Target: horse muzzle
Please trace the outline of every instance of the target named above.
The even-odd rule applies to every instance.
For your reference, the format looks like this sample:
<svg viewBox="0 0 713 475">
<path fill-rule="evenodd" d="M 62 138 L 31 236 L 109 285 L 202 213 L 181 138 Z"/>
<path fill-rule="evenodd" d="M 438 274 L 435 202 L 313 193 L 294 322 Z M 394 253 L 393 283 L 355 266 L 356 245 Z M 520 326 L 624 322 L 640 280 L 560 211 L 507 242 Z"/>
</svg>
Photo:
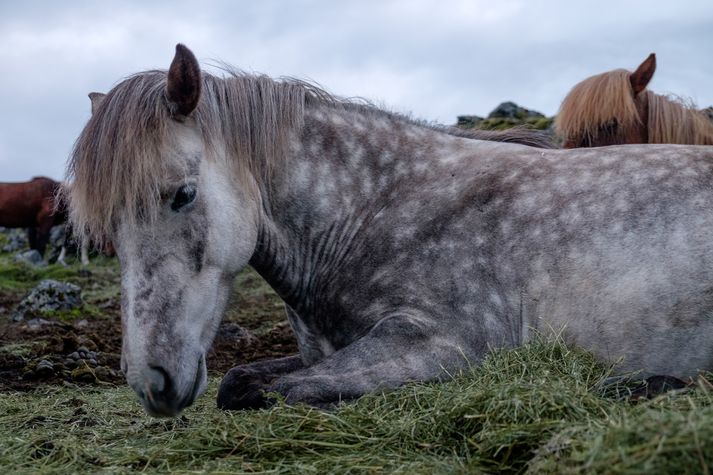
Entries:
<svg viewBox="0 0 713 475">
<path fill-rule="evenodd" d="M 127 367 L 127 381 L 137 395 L 147 413 L 155 417 L 175 417 L 184 409 L 192 404 L 198 396 L 204 392 L 207 382 L 205 356 L 201 354 L 193 378 L 180 385 L 179 375 L 173 374 L 162 366 L 148 365 L 138 370 Z"/>
</svg>

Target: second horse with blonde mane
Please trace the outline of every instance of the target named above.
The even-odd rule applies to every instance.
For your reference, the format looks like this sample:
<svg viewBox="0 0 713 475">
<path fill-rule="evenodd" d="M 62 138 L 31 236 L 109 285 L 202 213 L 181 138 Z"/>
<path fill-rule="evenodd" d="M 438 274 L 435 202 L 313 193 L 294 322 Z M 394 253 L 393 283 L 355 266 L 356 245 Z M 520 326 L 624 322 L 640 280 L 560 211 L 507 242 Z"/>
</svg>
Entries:
<svg viewBox="0 0 713 475">
<path fill-rule="evenodd" d="M 593 76 L 577 84 L 564 99 L 555 120 L 555 131 L 564 139 L 563 147 L 568 148 L 640 143 L 713 145 L 713 123 L 702 113 L 686 102 L 669 96 L 657 94 L 646 89 L 656 69 L 656 56 L 652 53 L 634 72 L 619 69 Z"/>
</svg>

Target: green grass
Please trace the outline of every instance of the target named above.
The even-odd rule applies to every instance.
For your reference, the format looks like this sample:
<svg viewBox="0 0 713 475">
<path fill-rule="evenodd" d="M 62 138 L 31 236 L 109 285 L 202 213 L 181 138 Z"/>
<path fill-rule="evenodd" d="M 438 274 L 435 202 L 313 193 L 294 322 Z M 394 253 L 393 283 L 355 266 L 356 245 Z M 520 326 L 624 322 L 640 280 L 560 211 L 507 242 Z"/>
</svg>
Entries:
<svg viewBox="0 0 713 475">
<path fill-rule="evenodd" d="M 82 267 L 76 259 L 68 259 L 71 264 L 66 267 L 56 263 L 41 267 L 35 267 L 19 262 L 15 262 L 12 254 L 0 254 L 0 294 L 5 300 L 13 296 L 12 300 L 19 301 L 27 295 L 29 291 L 43 280 L 50 279 L 72 283 L 81 286 L 82 292 L 83 306 L 68 311 L 46 312 L 43 317 L 66 321 L 89 317 L 94 318 L 100 318 L 104 313 L 96 306 L 112 299 L 118 301 L 120 293 L 119 282 L 119 266 L 117 260 L 101 256 L 93 258 L 88 266 Z"/>
<path fill-rule="evenodd" d="M 75 283 L 83 287 L 90 282 L 109 281 L 102 287 L 113 286 L 118 283 L 118 276 L 119 268 L 117 260 L 100 256 L 92 259 L 87 267 L 82 267 L 75 259 L 66 267 L 56 263 L 41 267 L 35 267 L 19 262 L 15 262 L 12 254 L 0 253 L 0 288 L 19 290 L 29 290 L 43 280 L 50 279 Z M 114 293 L 118 294 L 118 289 L 114 289 Z M 89 274 L 84 273 L 89 270 Z"/>
<path fill-rule="evenodd" d="M 444 384 L 414 384 L 395 391 L 368 396 L 330 412 L 301 406 L 291 407 L 281 404 L 267 411 L 221 412 L 213 404 L 218 382 L 214 379 L 207 393 L 179 419 L 159 420 L 145 416 L 128 388 L 58 388 L 0 395 L 0 466 L 5 472 L 50 473 L 127 473 L 137 471 L 182 473 L 456 473 L 489 472 L 583 473 L 707 473 L 713 461 L 713 395 L 702 379 L 699 387 L 668 394 L 638 404 L 614 397 L 615 391 L 602 383 L 610 373 L 589 354 L 555 343 L 536 342 L 522 348 L 493 354 L 479 367 Z"/>
<path fill-rule="evenodd" d="M 486 118 L 477 123 L 473 128 L 483 130 L 505 130 L 513 127 L 522 126 L 539 130 L 545 130 L 550 129 L 554 121 L 553 117 L 508 118 L 507 118 L 498 117 L 494 118 Z"/>
</svg>

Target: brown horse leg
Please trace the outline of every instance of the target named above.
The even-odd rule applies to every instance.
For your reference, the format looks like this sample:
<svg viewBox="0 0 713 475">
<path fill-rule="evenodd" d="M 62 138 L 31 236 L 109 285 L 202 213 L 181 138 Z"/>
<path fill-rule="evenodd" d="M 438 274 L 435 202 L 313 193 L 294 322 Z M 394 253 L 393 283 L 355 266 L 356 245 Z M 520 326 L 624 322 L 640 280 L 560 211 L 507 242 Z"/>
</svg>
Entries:
<svg viewBox="0 0 713 475">
<path fill-rule="evenodd" d="M 37 229 L 33 227 L 31 227 L 27 229 L 28 240 L 30 249 L 37 249 Z"/>
<path fill-rule="evenodd" d="M 40 225 L 37 229 L 36 234 L 36 249 L 44 258 L 45 249 L 49 241 L 49 236 L 51 228 L 53 224 L 53 219 L 45 219 Z"/>
</svg>

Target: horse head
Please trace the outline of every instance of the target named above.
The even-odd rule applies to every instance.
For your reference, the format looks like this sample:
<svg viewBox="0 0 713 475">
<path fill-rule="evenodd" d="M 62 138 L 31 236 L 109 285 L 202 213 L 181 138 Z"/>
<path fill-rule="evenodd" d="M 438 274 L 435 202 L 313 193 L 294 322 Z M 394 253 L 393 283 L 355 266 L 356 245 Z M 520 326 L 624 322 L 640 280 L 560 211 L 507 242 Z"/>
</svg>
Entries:
<svg viewBox="0 0 713 475">
<path fill-rule="evenodd" d="M 68 174 L 72 177 L 70 213 L 74 226 L 102 245 L 113 242 L 121 265 L 123 343 L 121 365 L 128 381 L 149 413 L 164 416 L 173 416 L 190 404 L 206 387 L 206 356 L 216 332 L 235 276 L 248 262 L 256 245 L 258 201 L 248 173 L 244 175 L 245 186 L 235 186 L 224 148 L 207 145 L 199 122 L 203 81 L 198 62 L 190 50 L 179 44 L 168 72 L 148 72 L 135 75 L 120 83 L 106 95 L 91 94 L 93 114 L 79 138 L 71 159 Z"/>
<path fill-rule="evenodd" d="M 621 69 L 593 76 L 576 85 L 563 101 L 555 122 L 555 128 L 564 139 L 563 148 L 572 148 L 648 142 L 648 96 L 645 91 L 656 69 L 656 55 L 652 53 L 632 72 Z"/>
</svg>

